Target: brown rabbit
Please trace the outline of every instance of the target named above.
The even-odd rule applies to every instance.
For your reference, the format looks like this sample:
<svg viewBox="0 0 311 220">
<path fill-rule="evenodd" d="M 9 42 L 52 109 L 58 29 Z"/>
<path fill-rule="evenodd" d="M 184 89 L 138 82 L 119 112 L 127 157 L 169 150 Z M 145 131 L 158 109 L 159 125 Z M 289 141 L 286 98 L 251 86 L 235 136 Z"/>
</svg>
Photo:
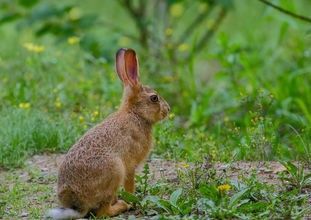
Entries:
<svg viewBox="0 0 311 220">
<path fill-rule="evenodd" d="M 139 66 L 135 51 L 131 49 L 120 49 L 116 55 L 116 69 L 119 77 L 123 83 L 124 89 L 122 102 L 118 111 L 107 117 L 104 121 L 88 131 L 77 143 L 73 145 L 65 157 L 59 169 L 58 184 L 58 197 L 63 208 L 56 208 L 49 211 L 46 217 L 51 217 L 55 219 L 71 219 L 84 217 L 87 213 L 92 212 L 98 217 L 103 216 L 114 216 L 131 208 L 125 201 L 117 199 L 117 191 L 119 187 L 123 185 L 126 191 L 132 193 L 136 190 L 134 181 L 135 169 L 147 156 L 152 146 L 152 125 L 157 122 L 165 118 L 168 114 L 170 108 L 166 101 L 162 98 L 152 89 L 146 86 L 141 85 L 139 79 Z"/>
</svg>

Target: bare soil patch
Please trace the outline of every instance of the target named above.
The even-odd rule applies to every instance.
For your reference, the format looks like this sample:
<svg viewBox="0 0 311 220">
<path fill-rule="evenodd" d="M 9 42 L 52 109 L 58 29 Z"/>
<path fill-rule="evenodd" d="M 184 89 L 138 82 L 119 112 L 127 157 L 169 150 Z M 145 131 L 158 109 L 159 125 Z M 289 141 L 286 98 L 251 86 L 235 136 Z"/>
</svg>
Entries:
<svg viewBox="0 0 311 220">
<path fill-rule="evenodd" d="M 278 173 L 285 171 L 283 165 L 278 162 L 272 161 L 255 161 L 253 162 L 239 161 L 228 164 L 224 163 L 216 163 L 215 166 L 216 171 L 220 173 L 225 173 L 231 179 L 237 180 L 239 176 L 246 176 L 255 173 L 258 179 L 265 183 L 275 184 L 279 184 L 280 182 L 277 177 Z M 183 169 L 182 163 L 160 159 L 151 159 L 146 161 L 149 165 L 151 176 L 151 181 L 153 182 L 159 179 L 163 178 L 170 182 L 176 181 L 177 177 L 177 169 Z M 57 176 L 58 167 L 60 164 L 64 156 L 63 154 L 45 154 L 43 155 L 37 155 L 33 157 L 26 162 L 30 167 L 41 170 L 44 174 L 48 175 Z M 139 170 L 143 170 L 140 167 Z"/>
<path fill-rule="evenodd" d="M 34 156 L 27 161 L 24 169 L 19 169 L 10 171 L 0 170 L 0 183 L 9 186 L 14 186 L 14 180 L 13 180 L 7 176 L 13 175 L 23 182 L 30 186 L 34 183 L 45 186 L 50 189 L 44 193 L 39 191 L 26 197 L 29 202 L 29 206 L 37 206 L 38 209 L 45 210 L 50 207 L 57 207 L 56 188 L 57 174 L 59 166 L 65 155 L 61 154 L 44 154 Z M 256 175 L 259 180 L 264 183 L 275 184 L 277 185 L 281 183 L 278 177 L 278 173 L 286 170 L 279 162 L 272 161 L 266 162 L 259 161 L 251 162 L 240 161 L 228 164 L 224 163 L 217 163 L 213 165 L 219 175 L 223 174 L 228 178 L 232 180 L 237 180 L 241 176 L 246 177 L 250 175 Z M 161 179 L 173 183 L 178 181 L 178 170 L 183 169 L 191 169 L 194 165 L 154 158 L 146 161 L 149 165 L 151 175 L 150 180 L 150 185 Z M 27 219 L 29 218 L 27 209 L 25 208 L 21 214 L 19 214 L 20 219 Z M 132 211 L 126 214 L 136 215 L 135 211 Z"/>
</svg>

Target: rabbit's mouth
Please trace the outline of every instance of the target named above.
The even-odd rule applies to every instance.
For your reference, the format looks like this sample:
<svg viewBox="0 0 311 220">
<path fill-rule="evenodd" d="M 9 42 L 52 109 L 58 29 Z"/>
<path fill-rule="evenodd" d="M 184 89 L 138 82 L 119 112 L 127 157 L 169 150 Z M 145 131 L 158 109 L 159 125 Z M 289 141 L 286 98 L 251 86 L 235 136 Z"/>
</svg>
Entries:
<svg viewBox="0 0 311 220">
<path fill-rule="evenodd" d="M 167 118 L 168 118 L 169 112 L 169 110 L 162 110 L 161 113 L 161 120 L 163 120 Z"/>
<path fill-rule="evenodd" d="M 170 108 L 168 104 L 166 105 L 164 105 L 161 109 L 161 115 L 162 119 L 160 120 L 162 120 L 168 117 L 170 110 Z"/>
<path fill-rule="evenodd" d="M 169 112 L 165 112 L 161 111 L 161 120 L 165 119 L 166 117 L 167 119 L 168 113 Z"/>
</svg>

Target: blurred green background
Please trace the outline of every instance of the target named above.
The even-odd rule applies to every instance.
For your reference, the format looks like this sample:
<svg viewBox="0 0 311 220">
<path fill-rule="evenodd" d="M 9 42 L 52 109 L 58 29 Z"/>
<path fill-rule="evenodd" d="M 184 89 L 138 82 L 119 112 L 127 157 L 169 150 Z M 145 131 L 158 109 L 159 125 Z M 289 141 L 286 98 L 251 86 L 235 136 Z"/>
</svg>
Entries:
<svg viewBox="0 0 311 220">
<path fill-rule="evenodd" d="M 140 60 L 142 81 L 154 87 L 170 104 L 172 108 L 170 119 L 156 126 L 154 155 L 175 160 L 200 161 L 206 156 L 216 161 L 251 160 L 302 160 L 311 163 L 311 108 L 311 34 L 310 23 L 295 19 L 271 8 L 257 0 L 250 1 L 240 0 L 132 0 L 94 0 L 90 1 L 74 0 L 53 1 L 49 0 L 0 0 L 0 9 L 0 167 L 20 167 L 29 155 L 42 152 L 64 152 L 88 129 L 98 123 L 117 108 L 121 96 L 122 86 L 114 70 L 114 56 L 119 47 L 128 47 L 136 49 Z M 311 5 L 310 0 L 275 0 L 271 2 L 287 10 L 310 17 Z"/>
</svg>

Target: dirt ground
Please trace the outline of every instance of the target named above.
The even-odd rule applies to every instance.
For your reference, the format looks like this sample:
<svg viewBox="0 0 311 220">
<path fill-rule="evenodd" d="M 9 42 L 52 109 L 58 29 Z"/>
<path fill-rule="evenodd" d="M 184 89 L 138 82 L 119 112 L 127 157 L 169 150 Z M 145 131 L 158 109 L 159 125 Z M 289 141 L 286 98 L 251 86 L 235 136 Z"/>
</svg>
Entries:
<svg viewBox="0 0 311 220">
<path fill-rule="evenodd" d="M 271 161 L 256 161 L 252 162 L 238 161 L 230 164 L 222 163 L 216 163 L 214 167 L 218 173 L 222 173 L 231 179 L 234 180 L 238 179 L 239 176 L 247 176 L 255 172 L 258 179 L 265 183 L 276 184 L 280 184 L 280 180 L 277 178 L 277 174 L 285 170 L 285 169 L 279 162 Z M 154 158 L 146 161 L 148 164 L 150 169 L 151 177 L 150 179 L 151 183 L 163 178 L 169 182 L 173 182 L 177 180 L 177 169 L 185 169 L 185 164 L 167 160 Z M 58 167 L 65 156 L 62 154 L 44 154 L 42 155 L 36 155 L 26 161 L 26 167 L 35 170 L 40 170 L 42 176 L 50 176 L 57 177 Z M 21 170 L 16 170 L 22 180 L 27 181 L 30 177 L 27 171 L 19 169 Z M 4 177 L 6 172 L 9 171 L 0 170 L 0 180 Z M 139 173 L 142 169 L 141 167 L 138 170 Z M 190 164 L 189 167 L 194 166 Z"/>
<path fill-rule="evenodd" d="M 56 183 L 58 168 L 65 155 L 59 154 L 46 154 L 42 155 L 37 155 L 27 160 L 25 168 L 11 171 L 0 170 L 0 182 L 9 185 L 14 184 L 7 177 L 10 172 L 19 177 L 22 182 L 27 182 L 31 185 L 33 178 L 32 170 L 38 172 L 39 179 L 36 179 L 35 181 L 47 186 L 50 190 L 53 189 L 52 195 L 48 198 L 44 198 L 44 203 L 49 203 L 50 208 L 58 206 L 56 196 Z M 265 183 L 274 184 L 281 184 L 280 180 L 277 178 L 277 174 L 285 170 L 285 169 L 280 163 L 271 161 L 269 162 L 247 162 L 242 161 L 230 163 L 232 164 L 218 163 L 214 164 L 214 167 L 219 175 L 223 174 L 231 180 L 236 180 L 240 176 L 246 177 L 252 173 L 256 174 L 258 179 Z M 178 177 L 177 173 L 179 169 L 188 169 L 195 165 L 190 164 L 180 163 L 169 161 L 155 158 L 147 161 L 149 165 L 151 175 L 150 180 L 150 185 L 160 179 L 163 179 L 169 182 L 174 182 L 178 181 Z M 30 203 L 35 202 L 38 195 L 29 195 L 29 199 Z M 24 212 L 20 215 L 20 219 L 28 219 L 28 213 Z M 135 215 L 137 214 L 133 213 L 131 214 Z"/>
<path fill-rule="evenodd" d="M 279 162 L 271 161 L 260 161 L 250 162 L 241 161 L 237 162 L 234 162 L 230 164 L 220 163 L 215 163 L 215 168 L 217 172 L 224 173 L 231 179 L 237 179 L 241 175 L 245 176 L 249 175 L 254 172 L 257 174 L 257 178 L 263 182 L 272 184 L 276 184 L 280 183 L 277 177 L 277 173 L 284 171 L 285 169 Z M 179 163 L 172 161 L 154 158 L 155 159 L 147 160 L 147 162 L 150 168 L 151 177 L 151 181 L 155 181 L 161 178 L 163 178 L 170 182 L 176 180 L 177 176 L 177 169 L 181 169 L 184 167 L 183 163 Z M 42 174 L 51 175 L 57 175 L 58 167 L 62 160 L 65 155 L 57 154 L 47 154 L 45 155 L 37 155 L 33 157 L 26 162 L 30 167 L 41 170 Z M 140 167 L 139 170 L 143 170 Z"/>
</svg>

